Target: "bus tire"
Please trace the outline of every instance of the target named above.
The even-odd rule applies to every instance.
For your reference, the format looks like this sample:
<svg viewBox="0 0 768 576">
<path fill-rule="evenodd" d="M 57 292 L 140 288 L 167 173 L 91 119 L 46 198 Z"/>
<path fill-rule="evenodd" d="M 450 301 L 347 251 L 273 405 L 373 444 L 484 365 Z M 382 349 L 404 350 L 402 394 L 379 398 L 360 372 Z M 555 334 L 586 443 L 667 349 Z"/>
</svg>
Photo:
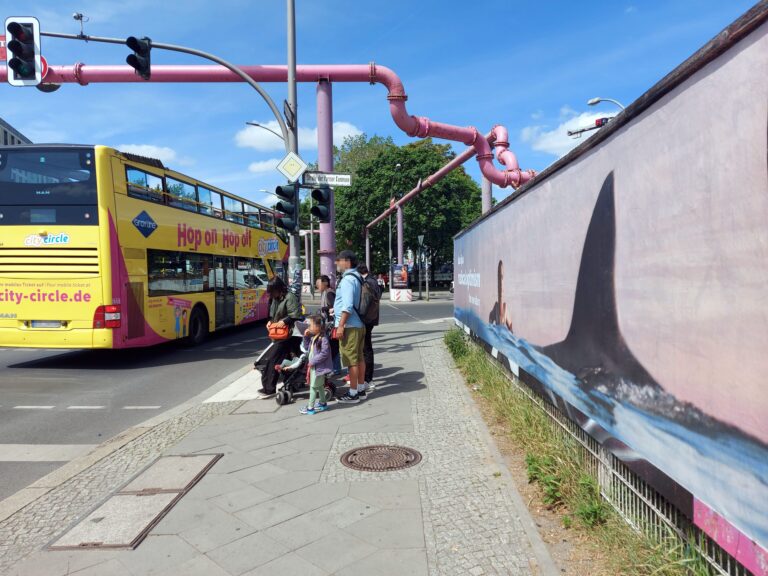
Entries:
<svg viewBox="0 0 768 576">
<path fill-rule="evenodd" d="M 207 338 L 209 332 L 208 323 L 208 316 L 205 310 L 202 306 L 196 306 L 192 311 L 189 322 L 189 335 L 187 341 L 189 345 L 194 346 L 202 344 Z"/>
</svg>

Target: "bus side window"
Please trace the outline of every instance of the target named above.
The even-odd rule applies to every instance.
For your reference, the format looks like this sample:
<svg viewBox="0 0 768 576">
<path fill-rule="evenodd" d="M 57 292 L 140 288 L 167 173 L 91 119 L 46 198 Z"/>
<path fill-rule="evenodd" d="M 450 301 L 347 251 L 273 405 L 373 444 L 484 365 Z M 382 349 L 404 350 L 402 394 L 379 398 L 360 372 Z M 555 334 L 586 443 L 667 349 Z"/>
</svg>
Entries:
<svg viewBox="0 0 768 576">
<path fill-rule="evenodd" d="M 213 215 L 218 218 L 223 218 L 222 201 L 222 197 L 220 193 L 211 190 L 211 204 L 213 211 Z"/>
<path fill-rule="evenodd" d="M 194 185 L 166 176 L 166 187 L 168 195 L 168 202 L 170 206 L 181 208 L 191 211 L 196 211 L 196 194 Z"/>
<path fill-rule="evenodd" d="M 244 203 L 245 212 L 246 220 L 246 224 L 250 227 L 256 228 L 260 228 L 259 215 L 259 209 L 255 206 L 248 203 Z"/>
<path fill-rule="evenodd" d="M 126 170 L 127 190 L 129 195 L 141 199 L 162 203 L 163 201 L 163 180 L 162 178 L 127 165 Z"/>
<path fill-rule="evenodd" d="M 244 211 L 242 202 L 228 196 L 224 196 L 225 218 L 230 221 L 242 224 L 244 223 L 243 214 Z"/>
<path fill-rule="evenodd" d="M 201 186 L 198 186 L 198 208 L 200 213 L 208 215 L 212 215 L 213 210 L 211 204 L 211 191 Z"/>
</svg>

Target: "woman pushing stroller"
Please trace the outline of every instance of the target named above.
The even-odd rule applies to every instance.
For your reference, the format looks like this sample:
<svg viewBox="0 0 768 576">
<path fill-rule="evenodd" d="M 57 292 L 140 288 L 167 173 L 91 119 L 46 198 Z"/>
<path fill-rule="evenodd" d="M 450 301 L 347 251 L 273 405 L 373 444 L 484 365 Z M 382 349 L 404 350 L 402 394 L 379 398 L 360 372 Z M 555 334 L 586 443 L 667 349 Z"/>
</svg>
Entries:
<svg viewBox="0 0 768 576">
<path fill-rule="evenodd" d="M 289 355 L 299 353 L 300 339 L 291 337 L 295 322 L 301 319 L 301 307 L 297 296 L 289 290 L 284 281 L 280 277 L 274 276 L 267 285 L 267 291 L 269 298 L 269 320 L 267 324 L 268 330 L 288 334 L 284 339 L 273 339 L 269 347 L 255 363 L 254 367 L 261 370 L 261 375 L 262 388 L 258 391 L 260 398 L 274 397 L 279 374 L 272 368 L 276 365 L 280 365 Z"/>
</svg>

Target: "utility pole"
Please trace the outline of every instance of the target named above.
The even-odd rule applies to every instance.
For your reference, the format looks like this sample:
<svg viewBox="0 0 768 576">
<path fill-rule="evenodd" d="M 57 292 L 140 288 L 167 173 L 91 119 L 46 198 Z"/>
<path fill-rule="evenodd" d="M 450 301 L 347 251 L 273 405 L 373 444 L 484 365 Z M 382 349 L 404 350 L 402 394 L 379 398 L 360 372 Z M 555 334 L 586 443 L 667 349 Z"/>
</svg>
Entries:
<svg viewBox="0 0 768 576">
<path fill-rule="evenodd" d="M 296 52 L 295 29 L 295 0 L 287 0 L 287 73 L 288 95 L 286 106 L 286 118 L 288 126 L 288 150 L 298 155 L 297 128 L 297 99 L 296 76 Z M 295 229 L 290 233 L 289 240 L 290 255 L 289 260 L 289 278 L 293 280 L 300 265 L 300 237 L 299 233 L 300 227 L 299 218 L 296 218 Z M 300 203 L 300 187 L 295 186 L 295 205 L 298 214 Z"/>
</svg>

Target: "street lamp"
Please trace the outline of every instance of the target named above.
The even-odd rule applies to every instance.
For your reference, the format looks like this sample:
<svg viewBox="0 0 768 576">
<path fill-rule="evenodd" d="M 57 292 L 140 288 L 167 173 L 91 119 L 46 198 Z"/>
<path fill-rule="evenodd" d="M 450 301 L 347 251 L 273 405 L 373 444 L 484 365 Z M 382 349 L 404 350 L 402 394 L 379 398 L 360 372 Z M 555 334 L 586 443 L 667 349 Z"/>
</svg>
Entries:
<svg viewBox="0 0 768 576">
<path fill-rule="evenodd" d="M 254 122 L 246 122 L 246 124 L 252 126 L 256 127 L 261 128 L 270 132 L 279 138 L 284 141 L 284 138 L 279 134 L 273 130 L 268 127 L 258 123 Z"/>
<path fill-rule="evenodd" d="M 598 104 L 602 102 L 610 102 L 614 104 L 619 107 L 622 111 L 625 110 L 625 106 L 616 100 L 611 98 L 606 98 L 596 97 L 587 101 L 588 106 L 593 106 Z"/>
</svg>

